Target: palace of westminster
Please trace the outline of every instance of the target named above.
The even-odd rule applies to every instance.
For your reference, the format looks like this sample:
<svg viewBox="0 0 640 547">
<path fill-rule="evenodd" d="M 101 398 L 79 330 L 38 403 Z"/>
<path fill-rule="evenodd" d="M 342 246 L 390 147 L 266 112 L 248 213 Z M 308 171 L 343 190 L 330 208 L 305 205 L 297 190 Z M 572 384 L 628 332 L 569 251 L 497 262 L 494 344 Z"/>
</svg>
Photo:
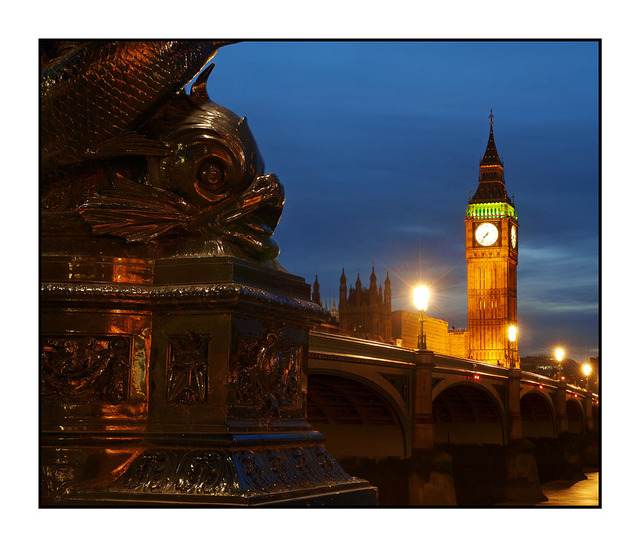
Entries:
<svg viewBox="0 0 640 547">
<path fill-rule="evenodd" d="M 450 328 L 446 321 L 424 316 L 424 327 L 427 349 L 438 353 L 500 365 L 518 362 L 517 341 L 508 341 L 508 327 L 517 324 L 518 219 L 512 199 L 507 195 L 504 177 L 504 167 L 497 150 L 493 133 L 493 115 L 491 115 L 489 139 L 484 156 L 480 162 L 478 187 L 467 205 L 465 218 L 466 234 L 468 329 Z M 376 341 L 391 343 L 409 348 L 417 348 L 420 314 L 403 310 L 391 311 L 391 282 L 387 271 L 384 287 L 379 284 L 373 267 L 367 287 L 363 287 L 359 273 L 354 286 L 348 288 L 344 268 L 340 278 L 339 301 L 337 308 L 334 300 L 330 313 L 330 319 L 318 329 Z M 313 287 L 312 300 L 322 306 L 317 275 Z"/>
</svg>

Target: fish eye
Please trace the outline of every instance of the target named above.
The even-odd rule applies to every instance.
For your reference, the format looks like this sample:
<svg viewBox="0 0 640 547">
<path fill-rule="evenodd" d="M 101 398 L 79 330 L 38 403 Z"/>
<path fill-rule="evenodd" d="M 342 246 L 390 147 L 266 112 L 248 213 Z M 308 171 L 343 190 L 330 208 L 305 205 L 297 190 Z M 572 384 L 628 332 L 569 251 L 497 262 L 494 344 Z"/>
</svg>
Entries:
<svg viewBox="0 0 640 547">
<path fill-rule="evenodd" d="M 204 190 L 217 192 L 221 189 L 225 181 L 225 175 L 223 170 L 216 162 L 210 161 L 206 161 L 199 166 L 197 175 L 198 181 Z"/>
</svg>

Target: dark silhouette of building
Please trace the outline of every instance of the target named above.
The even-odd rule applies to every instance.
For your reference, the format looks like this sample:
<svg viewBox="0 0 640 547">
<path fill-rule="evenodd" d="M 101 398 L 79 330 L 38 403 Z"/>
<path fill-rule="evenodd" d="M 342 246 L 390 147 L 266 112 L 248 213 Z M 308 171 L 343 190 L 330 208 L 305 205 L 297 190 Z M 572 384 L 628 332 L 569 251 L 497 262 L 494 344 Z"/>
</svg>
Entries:
<svg viewBox="0 0 640 547">
<path fill-rule="evenodd" d="M 388 273 L 385 280 L 383 290 L 382 285 L 378 285 L 374 267 L 372 267 L 369 287 L 363 287 L 358 273 L 355 288 L 351 286 L 347 292 L 347 280 L 343 269 L 340 279 L 340 286 L 338 311 L 340 329 L 344 333 L 356 337 L 392 343 L 391 284 Z"/>
<path fill-rule="evenodd" d="M 313 302 L 321 306 L 321 302 L 319 288 L 319 284 L 318 279 L 316 273 L 316 276 L 314 284 L 313 283 L 312 300 Z"/>
</svg>

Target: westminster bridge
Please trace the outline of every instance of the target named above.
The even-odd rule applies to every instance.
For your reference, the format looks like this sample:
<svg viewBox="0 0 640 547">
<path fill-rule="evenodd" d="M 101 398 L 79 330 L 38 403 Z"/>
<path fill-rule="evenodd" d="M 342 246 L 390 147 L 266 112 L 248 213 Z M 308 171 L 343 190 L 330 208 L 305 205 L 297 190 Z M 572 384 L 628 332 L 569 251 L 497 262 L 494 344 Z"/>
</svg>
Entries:
<svg viewBox="0 0 640 547">
<path fill-rule="evenodd" d="M 452 466 L 473 473 L 472 468 L 495 487 L 496 477 L 491 478 L 489 460 L 503 458 L 515 446 L 529 446 L 523 450 L 532 455 L 523 467 L 529 467 L 529 478 L 520 477 L 516 482 L 534 483 L 555 478 L 579 478 L 582 465 L 597 465 L 599 449 L 593 446 L 599 430 L 599 399 L 597 395 L 577 386 L 515 368 L 508 368 L 470 360 L 321 332 L 311 331 L 309 346 L 308 421 L 324 435 L 327 447 L 349 472 L 367 479 L 380 488 L 380 502 L 385 503 L 385 477 L 398 474 L 398 465 L 415 460 L 418 454 L 432 454 L 439 449 L 454 455 Z M 455 503 L 447 494 L 436 494 L 436 505 Z M 388 498 L 389 505 L 405 503 L 406 499 Z M 501 491 L 493 493 L 496 501 L 505 496 L 504 483 Z M 505 464 L 505 473 L 496 482 L 505 482 L 509 464 Z M 449 461 L 448 473 L 459 479 Z M 456 485 L 458 504 L 464 495 Z M 475 485 L 470 492 L 481 490 Z M 484 501 L 478 498 L 477 504 L 484 505 Z M 431 461 L 431 468 L 439 467 Z"/>
</svg>

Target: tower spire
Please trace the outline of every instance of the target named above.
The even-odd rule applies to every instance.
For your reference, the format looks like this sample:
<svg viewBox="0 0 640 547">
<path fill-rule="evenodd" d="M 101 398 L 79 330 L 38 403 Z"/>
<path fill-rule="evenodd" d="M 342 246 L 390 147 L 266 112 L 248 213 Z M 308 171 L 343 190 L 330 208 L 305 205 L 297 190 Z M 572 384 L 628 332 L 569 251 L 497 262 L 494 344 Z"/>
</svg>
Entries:
<svg viewBox="0 0 640 547">
<path fill-rule="evenodd" d="M 511 200 L 507 194 L 504 179 L 504 165 L 498 153 L 494 137 L 493 126 L 495 117 L 491 109 L 489 117 L 490 125 L 490 132 L 484 156 L 480 162 L 479 183 L 476 191 L 470 203 L 495 202 L 506 202 L 512 204 Z"/>
</svg>

